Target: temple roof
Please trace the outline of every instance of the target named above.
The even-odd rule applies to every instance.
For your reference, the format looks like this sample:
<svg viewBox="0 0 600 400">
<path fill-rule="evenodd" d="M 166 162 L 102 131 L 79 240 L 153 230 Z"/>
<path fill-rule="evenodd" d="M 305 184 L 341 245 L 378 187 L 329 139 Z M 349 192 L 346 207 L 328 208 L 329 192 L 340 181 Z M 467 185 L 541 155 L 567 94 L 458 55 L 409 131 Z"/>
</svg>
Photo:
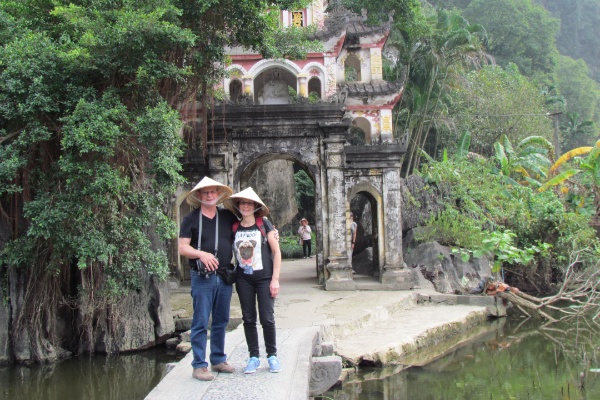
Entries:
<svg viewBox="0 0 600 400">
<path fill-rule="evenodd" d="M 315 33 L 314 38 L 318 40 L 326 40 L 335 36 L 339 36 L 344 32 L 351 37 L 363 37 L 371 35 L 378 35 L 387 34 L 393 21 L 394 12 L 389 13 L 389 20 L 379 25 L 368 25 L 365 23 L 367 19 L 366 9 L 360 16 L 357 14 L 342 7 L 337 7 L 329 12 L 325 20 L 323 29 L 319 30 Z"/>
<path fill-rule="evenodd" d="M 402 84 L 399 82 L 378 81 L 369 83 L 353 82 L 347 82 L 338 84 L 338 91 L 347 91 L 347 95 L 350 97 L 360 98 L 372 96 L 376 96 L 396 94 L 402 91 Z"/>
</svg>

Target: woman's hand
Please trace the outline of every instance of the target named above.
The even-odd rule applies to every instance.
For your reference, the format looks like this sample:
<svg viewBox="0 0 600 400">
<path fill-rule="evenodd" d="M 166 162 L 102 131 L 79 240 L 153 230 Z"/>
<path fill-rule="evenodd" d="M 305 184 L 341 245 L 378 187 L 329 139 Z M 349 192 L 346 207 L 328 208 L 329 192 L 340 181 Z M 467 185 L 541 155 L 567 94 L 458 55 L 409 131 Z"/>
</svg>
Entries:
<svg viewBox="0 0 600 400">
<path fill-rule="evenodd" d="M 271 280 L 270 287 L 270 291 L 271 297 L 275 298 L 279 292 L 280 285 L 279 284 L 279 280 L 274 278 Z"/>
</svg>

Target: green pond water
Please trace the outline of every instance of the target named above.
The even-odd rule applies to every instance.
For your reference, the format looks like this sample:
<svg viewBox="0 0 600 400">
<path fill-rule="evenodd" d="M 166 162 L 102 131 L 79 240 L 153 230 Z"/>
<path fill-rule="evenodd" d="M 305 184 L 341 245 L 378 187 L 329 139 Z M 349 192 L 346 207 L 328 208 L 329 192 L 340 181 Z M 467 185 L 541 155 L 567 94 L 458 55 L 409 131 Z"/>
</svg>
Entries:
<svg viewBox="0 0 600 400">
<path fill-rule="evenodd" d="M 179 361 L 180 357 L 162 347 L 150 350 L 110 357 L 102 356 L 81 356 L 46 365 L 0 367 L 0 399 L 23 400 L 134 400 L 143 399 L 160 381 L 164 375 L 166 363 Z"/>
<path fill-rule="evenodd" d="M 542 330 L 537 322 L 525 320 L 516 314 L 489 325 L 487 332 L 458 346 L 453 345 L 446 355 L 423 366 L 413 367 L 362 368 L 341 387 L 327 392 L 321 399 L 349 400 L 382 399 L 541 399 L 600 399 L 600 329 L 595 325 L 584 322 L 554 325 Z M 128 400 L 143 399 L 163 377 L 166 364 L 182 358 L 162 348 L 112 357 L 96 356 L 77 357 L 51 365 L 0 367 L 0 399 L 23 400 L 43 399 L 52 400 L 78 399 L 101 400 Z"/>
<path fill-rule="evenodd" d="M 406 368 L 400 367 L 374 368 L 370 369 L 362 368 L 341 387 L 331 390 L 318 399 L 352 400 L 381 399 L 453 400 L 462 399 L 528 399 L 551 400 L 600 399 L 600 326 L 584 321 L 556 324 L 541 329 L 538 322 L 526 320 L 519 315 L 512 315 L 494 323 L 491 331 L 458 347 L 442 357 L 423 366 Z"/>
</svg>

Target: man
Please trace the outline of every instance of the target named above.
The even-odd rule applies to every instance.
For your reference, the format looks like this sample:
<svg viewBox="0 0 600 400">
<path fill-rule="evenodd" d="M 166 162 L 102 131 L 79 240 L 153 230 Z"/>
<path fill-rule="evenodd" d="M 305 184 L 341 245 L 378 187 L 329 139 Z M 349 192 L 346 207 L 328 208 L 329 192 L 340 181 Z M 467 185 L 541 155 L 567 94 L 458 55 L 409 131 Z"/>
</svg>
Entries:
<svg viewBox="0 0 600 400">
<path fill-rule="evenodd" d="M 231 373 L 235 371 L 234 367 L 226 362 L 227 356 L 224 351 L 226 329 L 229 319 L 232 285 L 226 284 L 216 273 L 217 269 L 225 269 L 231 263 L 233 235 L 232 226 L 236 218 L 229 210 L 216 208 L 218 204 L 233 193 L 232 189 L 205 176 L 187 196 L 186 201 L 196 209 L 184 218 L 181 225 L 178 244 L 179 254 L 188 258 L 191 270 L 191 293 L 193 300 L 193 315 L 190 339 L 194 358 L 192 362 L 194 378 L 203 381 L 213 380 L 214 376 L 208 369 L 206 358 L 207 333 L 209 320 L 212 314 L 210 349 L 210 363 L 212 372 Z M 198 240 L 200 235 L 200 245 Z"/>
</svg>

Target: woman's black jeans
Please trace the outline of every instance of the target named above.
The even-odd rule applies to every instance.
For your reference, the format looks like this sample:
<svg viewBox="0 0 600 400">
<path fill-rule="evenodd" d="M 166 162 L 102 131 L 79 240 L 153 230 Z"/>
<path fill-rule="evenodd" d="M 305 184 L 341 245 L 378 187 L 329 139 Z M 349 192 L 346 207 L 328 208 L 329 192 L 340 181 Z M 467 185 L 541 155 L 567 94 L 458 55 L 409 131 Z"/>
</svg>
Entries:
<svg viewBox="0 0 600 400">
<path fill-rule="evenodd" d="M 304 258 L 309 257 L 310 257 L 311 253 L 311 240 L 303 240 L 303 254 Z"/>
<path fill-rule="evenodd" d="M 247 275 L 239 272 L 237 276 L 236 288 L 241 306 L 244 330 L 245 335 L 250 357 L 259 357 L 259 346 L 257 326 L 257 309 L 256 304 L 258 300 L 258 313 L 263 331 L 264 340 L 267 354 L 267 357 L 277 355 L 276 340 L 276 332 L 274 312 L 274 303 L 275 299 L 271 297 L 270 290 L 271 277 L 254 278 L 254 275 Z"/>
</svg>

